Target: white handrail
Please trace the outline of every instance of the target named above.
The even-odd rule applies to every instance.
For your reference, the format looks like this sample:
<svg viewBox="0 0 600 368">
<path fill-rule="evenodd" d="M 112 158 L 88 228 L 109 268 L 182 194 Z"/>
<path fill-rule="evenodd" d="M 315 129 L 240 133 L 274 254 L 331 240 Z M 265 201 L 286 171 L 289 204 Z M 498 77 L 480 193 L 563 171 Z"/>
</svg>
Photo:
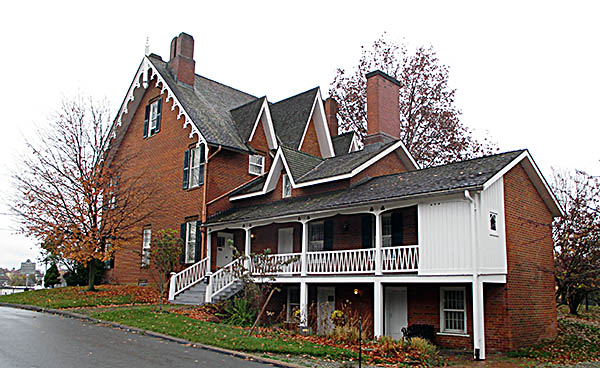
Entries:
<svg viewBox="0 0 600 368">
<path fill-rule="evenodd" d="M 413 246 L 408 246 L 386 247 L 382 248 L 382 272 L 411 272 L 418 271 L 419 263 L 419 245 L 411 245 Z"/>
<path fill-rule="evenodd" d="M 250 264 L 250 271 L 252 275 L 287 275 L 300 274 L 301 270 L 301 253 L 287 253 L 285 254 L 277 254 L 269 255 L 265 258 L 258 257 L 252 260 Z M 265 264 L 257 264 L 262 261 Z"/>
<path fill-rule="evenodd" d="M 208 258 L 205 258 L 178 273 L 172 274 L 171 275 L 169 293 L 169 300 L 174 300 L 175 296 L 188 289 L 202 280 L 205 276 L 208 270 Z"/>
<path fill-rule="evenodd" d="M 350 273 L 371 273 L 375 271 L 375 248 L 350 250 L 336 251 L 307 252 L 307 273 L 329 274 Z"/>
<path fill-rule="evenodd" d="M 207 289 L 207 294 L 211 296 L 211 297 L 219 293 L 231 285 L 239 279 L 238 274 L 241 269 L 240 263 L 245 260 L 244 256 L 237 259 L 224 266 L 211 275 L 210 274 L 209 286 Z"/>
</svg>

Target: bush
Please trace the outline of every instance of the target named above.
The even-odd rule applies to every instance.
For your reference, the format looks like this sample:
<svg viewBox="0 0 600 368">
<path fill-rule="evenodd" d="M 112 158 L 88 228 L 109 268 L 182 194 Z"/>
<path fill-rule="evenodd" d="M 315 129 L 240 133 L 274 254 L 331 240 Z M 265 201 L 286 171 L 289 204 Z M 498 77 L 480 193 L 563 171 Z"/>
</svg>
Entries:
<svg viewBox="0 0 600 368">
<path fill-rule="evenodd" d="M 59 273 L 58 268 L 56 264 L 52 264 L 48 269 L 45 274 L 44 277 L 44 286 L 47 287 L 55 287 L 53 286 L 60 283 L 59 277 Z"/>
<path fill-rule="evenodd" d="M 414 324 L 402 329 L 404 337 L 409 338 L 420 338 L 428 340 L 431 342 L 434 340 L 435 334 L 435 329 L 433 325 L 421 324 Z"/>
<path fill-rule="evenodd" d="M 257 309 L 253 307 L 247 299 L 235 297 L 232 301 L 225 306 L 224 311 L 221 315 L 224 317 L 223 322 L 230 325 L 244 327 L 248 327 L 252 325 L 256 319 L 257 315 Z"/>
<path fill-rule="evenodd" d="M 372 356 L 374 362 L 395 363 L 401 362 L 412 364 L 419 362 L 426 366 L 437 366 L 440 361 L 437 348 L 425 339 L 417 337 L 409 339 L 405 338 L 398 340 L 394 340 L 386 336 L 380 338 L 374 346 Z"/>
</svg>

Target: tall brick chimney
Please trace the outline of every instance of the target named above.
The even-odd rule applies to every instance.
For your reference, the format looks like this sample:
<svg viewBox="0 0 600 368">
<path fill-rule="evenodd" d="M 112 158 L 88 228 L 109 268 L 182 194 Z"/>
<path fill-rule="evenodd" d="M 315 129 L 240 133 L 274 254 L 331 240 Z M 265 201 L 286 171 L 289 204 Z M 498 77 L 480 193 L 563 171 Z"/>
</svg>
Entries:
<svg viewBox="0 0 600 368">
<path fill-rule="evenodd" d="M 168 67 L 177 81 L 193 87 L 195 78 L 195 62 L 193 58 L 194 50 L 194 40 L 192 36 L 182 32 L 172 40 L 170 51 L 170 59 L 168 63 Z"/>
<path fill-rule="evenodd" d="M 324 101 L 324 105 L 325 113 L 331 137 L 334 137 L 338 135 L 338 122 L 337 120 L 338 104 L 333 98 L 329 97 Z"/>
<path fill-rule="evenodd" d="M 367 82 L 367 135 L 363 141 L 365 145 L 373 143 L 390 141 L 399 139 L 400 135 L 399 96 L 399 91 L 401 84 L 398 80 L 386 74 L 380 70 L 377 70 L 366 74 Z"/>
</svg>

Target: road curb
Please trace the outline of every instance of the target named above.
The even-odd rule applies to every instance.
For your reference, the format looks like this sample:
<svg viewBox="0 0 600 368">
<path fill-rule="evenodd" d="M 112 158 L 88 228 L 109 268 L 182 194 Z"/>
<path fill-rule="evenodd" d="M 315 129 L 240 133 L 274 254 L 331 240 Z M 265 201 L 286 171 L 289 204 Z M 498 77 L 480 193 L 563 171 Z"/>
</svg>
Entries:
<svg viewBox="0 0 600 368">
<path fill-rule="evenodd" d="M 306 368 L 306 367 L 291 363 L 284 362 L 277 360 L 258 356 L 242 352 L 198 343 L 156 332 L 122 324 L 110 321 L 101 320 L 71 311 L 47 308 L 31 305 L 17 304 L 0 302 L 0 306 L 27 310 L 58 315 L 83 320 L 97 324 L 107 325 L 127 331 L 145 335 L 193 347 L 228 355 L 247 360 L 251 360 L 272 365 L 276 367 L 287 368 Z"/>
</svg>

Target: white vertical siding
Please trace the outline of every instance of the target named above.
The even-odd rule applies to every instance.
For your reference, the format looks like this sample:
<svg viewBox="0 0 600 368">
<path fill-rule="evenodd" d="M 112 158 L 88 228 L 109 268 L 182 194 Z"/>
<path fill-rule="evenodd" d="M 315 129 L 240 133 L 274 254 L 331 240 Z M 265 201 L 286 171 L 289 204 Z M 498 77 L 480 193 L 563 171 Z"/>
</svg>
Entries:
<svg viewBox="0 0 600 368">
<path fill-rule="evenodd" d="M 507 273 L 506 253 L 504 199 L 503 179 L 501 178 L 494 183 L 481 193 L 478 215 L 478 230 L 477 234 L 478 238 L 478 259 L 479 272 L 483 274 L 490 273 Z M 490 212 L 497 213 L 497 231 L 494 233 L 490 231 L 490 225 L 489 220 Z"/>
<path fill-rule="evenodd" d="M 470 237 L 470 203 L 465 200 L 456 200 L 452 201 L 444 201 L 419 204 L 418 208 L 419 214 L 420 275 L 435 274 L 463 274 L 472 273 Z"/>
</svg>

